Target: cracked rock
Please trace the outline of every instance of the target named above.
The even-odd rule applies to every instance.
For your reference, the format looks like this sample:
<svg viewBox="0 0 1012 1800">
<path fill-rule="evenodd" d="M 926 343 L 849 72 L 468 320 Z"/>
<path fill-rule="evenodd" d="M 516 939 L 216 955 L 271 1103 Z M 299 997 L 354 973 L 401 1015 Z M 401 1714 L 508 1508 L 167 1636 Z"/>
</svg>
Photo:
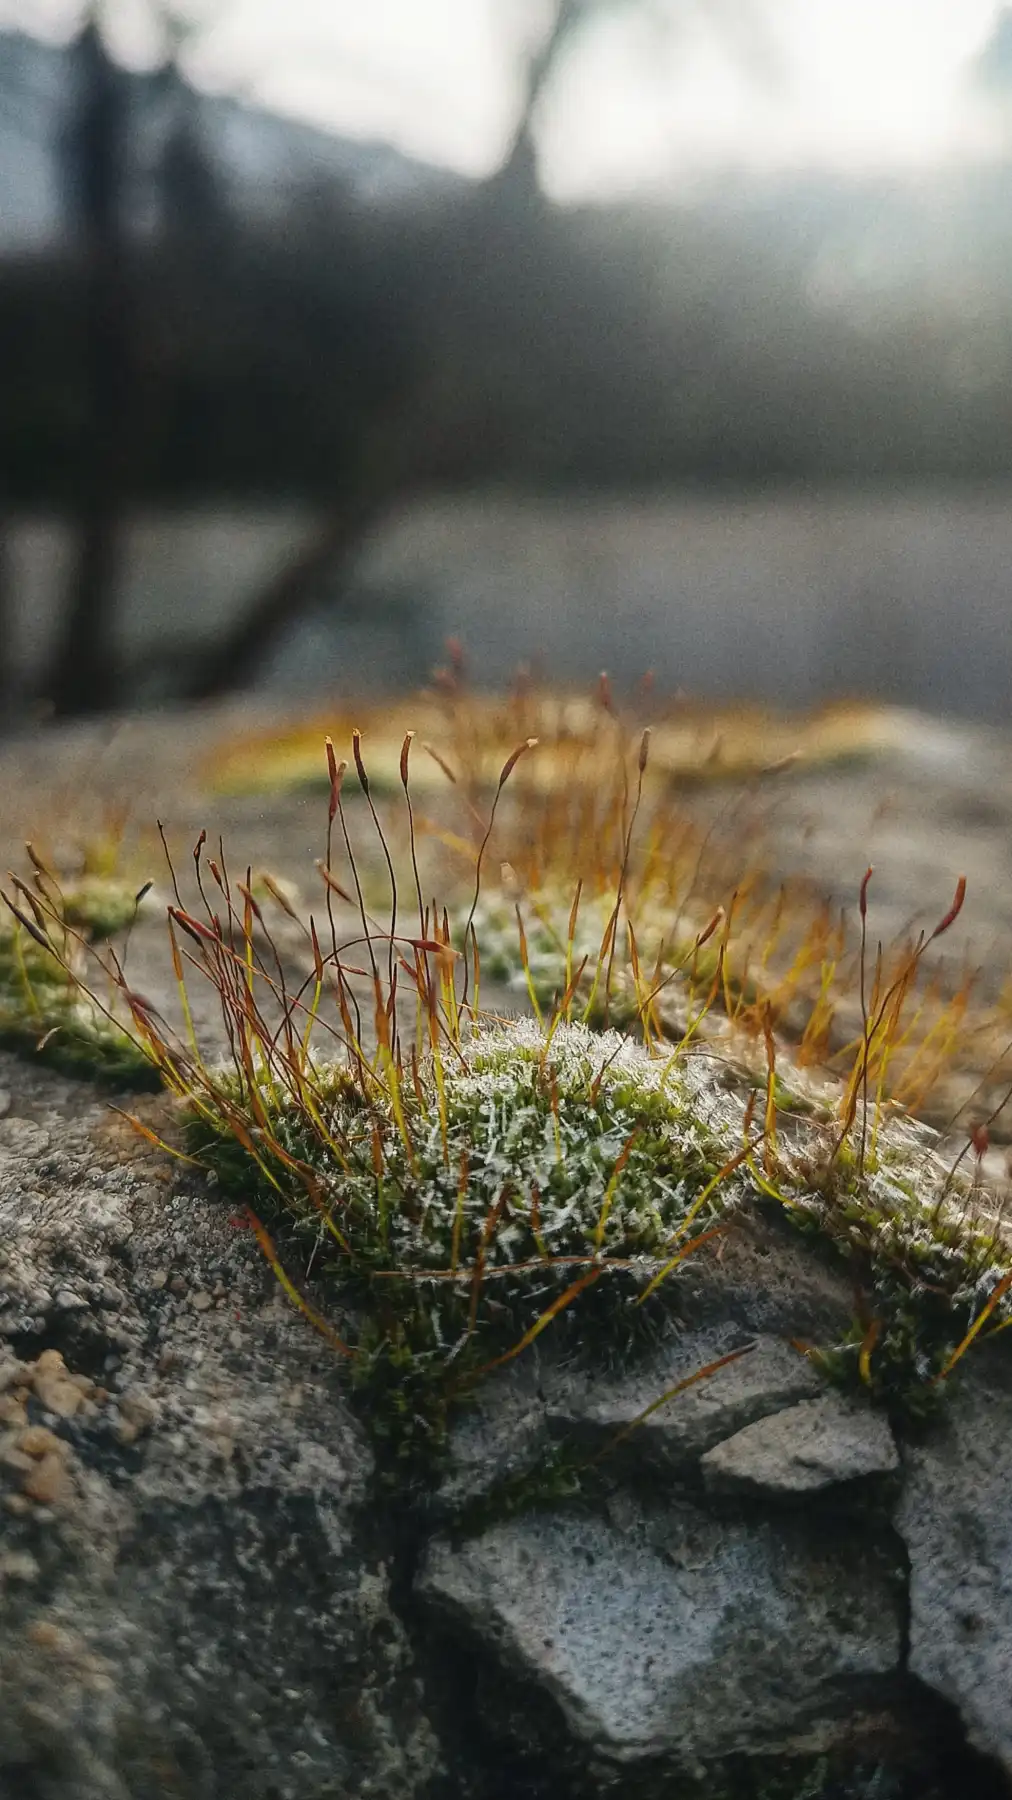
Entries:
<svg viewBox="0 0 1012 1800">
<path fill-rule="evenodd" d="M 806 1495 L 849 1482 L 893 1474 L 900 1467 L 896 1445 L 887 1418 L 867 1406 L 830 1391 L 754 1422 L 708 1451 L 700 1461 L 704 1480 L 710 1490 L 750 1492 L 780 1499 Z"/>
<path fill-rule="evenodd" d="M 727 1353 L 745 1348 L 746 1354 L 672 1397 L 665 1405 L 650 1412 L 622 1444 L 623 1456 L 642 1460 L 662 1470 L 679 1471 L 713 1446 L 754 1421 L 821 1392 L 824 1384 L 810 1363 L 786 1343 L 763 1333 L 751 1341 L 738 1328 L 717 1326 L 684 1334 L 642 1366 L 619 1378 L 581 1378 L 549 1397 L 547 1418 L 554 1435 L 600 1449 L 656 1402 L 659 1397 Z"/>
<path fill-rule="evenodd" d="M 456 1549 L 445 1538 L 432 1544 L 420 1577 L 420 1595 L 453 1629 L 492 1656 L 501 1677 L 533 1681 L 554 1700 L 584 1754 L 627 1767 L 663 1758 L 672 1772 L 693 1772 L 699 1765 L 790 1741 L 802 1728 L 810 1745 L 827 1749 L 839 1741 L 846 1690 L 896 1671 L 901 1656 L 902 1604 L 898 1583 L 859 1529 L 841 1528 L 828 1544 L 818 1524 L 791 1515 L 764 1521 L 718 1520 L 686 1502 L 655 1512 L 636 1509 L 622 1530 L 593 1516 L 535 1515 L 501 1524 Z"/>
<path fill-rule="evenodd" d="M 895 1520 L 910 1560 L 910 1666 L 913 1673 L 957 1706 L 973 1743 L 1012 1775 L 1012 1513 L 1012 1374 L 1006 1362 L 993 1354 L 953 1382 L 944 1414 L 924 1437 L 905 1451 L 905 1481 Z"/>
</svg>

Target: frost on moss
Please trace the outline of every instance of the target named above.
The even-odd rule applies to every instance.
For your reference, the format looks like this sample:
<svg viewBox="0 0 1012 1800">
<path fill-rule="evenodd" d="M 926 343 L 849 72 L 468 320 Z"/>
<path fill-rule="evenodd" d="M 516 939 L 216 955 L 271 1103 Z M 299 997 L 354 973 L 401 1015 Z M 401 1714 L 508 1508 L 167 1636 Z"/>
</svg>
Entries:
<svg viewBox="0 0 1012 1800">
<path fill-rule="evenodd" d="M 943 1155 L 938 1133 L 896 1109 L 884 1114 L 863 1160 L 853 1135 L 842 1144 L 824 1128 L 813 1134 L 815 1146 L 803 1143 L 784 1153 L 781 1176 L 791 1222 L 831 1243 L 853 1272 L 857 1305 L 853 1329 L 845 1344 L 820 1347 L 819 1359 L 829 1374 L 860 1380 L 881 1398 L 917 1411 L 940 1395 L 944 1378 L 981 1331 L 994 1332 L 1012 1322 L 1012 1247 L 997 1200 L 961 1177 Z"/>
<path fill-rule="evenodd" d="M 686 1221 L 696 1235 L 743 1195 L 740 1183 L 712 1184 L 744 1106 L 734 1097 L 705 1086 L 697 1062 L 666 1070 L 619 1036 L 559 1024 L 549 1042 L 533 1020 L 483 1025 L 462 1043 L 460 1057 L 446 1060 L 437 1086 L 431 1065 L 404 1099 L 401 1125 L 391 1104 L 365 1099 L 345 1065 L 314 1065 L 315 1105 L 261 1091 L 259 1099 L 277 1150 L 261 1170 L 258 1200 L 275 1213 L 282 1201 L 317 1240 L 334 1276 L 371 1305 L 410 1309 L 415 1354 L 472 1365 L 509 1348 L 576 1282 L 587 1281 L 576 1330 L 596 1319 L 595 1350 L 619 1352 L 658 1319 L 660 1307 L 639 1306 L 644 1291 L 671 1258 Z M 219 1128 L 204 1116 L 191 1123 L 191 1146 L 228 1184 L 250 1196 L 250 1165 L 222 1116 Z M 332 1237 L 320 1223 L 320 1199 L 337 1229 Z M 311 1201 L 302 1172 L 309 1167 L 317 1184 Z"/>
<path fill-rule="evenodd" d="M 313 1240 L 306 1259 L 331 1281 L 340 1316 L 351 1325 L 361 1376 L 384 1391 L 387 1405 L 418 1421 L 436 1390 L 445 1395 L 531 1343 L 550 1324 L 557 1346 L 619 1361 L 665 1328 L 683 1260 L 713 1227 L 731 1228 L 743 1208 L 772 1208 L 833 1247 L 855 1282 L 855 1324 L 844 1342 L 811 1347 L 827 1374 L 864 1385 L 890 1403 L 919 1405 L 932 1394 L 982 1316 L 991 1330 L 1010 1318 L 1011 1254 L 997 1224 L 968 1210 L 966 1186 L 948 1172 L 931 1129 L 884 1110 L 862 1160 L 853 1132 L 841 1142 L 834 1106 L 839 1086 L 798 1072 L 783 1083 L 775 1140 L 758 1149 L 753 1122 L 759 1090 L 749 1069 L 705 1048 L 654 1058 L 618 1033 L 559 1023 L 548 1032 L 526 1019 L 477 1027 L 437 1082 L 423 1067 L 398 1120 L 395 1107 L 364 1094 L 348 1064 L 313 1064 L 311 1105 L 265 1082 L 254 1100 L 235 1076 L 221 1078 L 222 1111 L 203 1109 L 190 1125 L 190 1148 L 234 1192 Z M 258 1173 L 230 1123 L 235 1105 L 263 1121 L 254 1138 Z"/>
</svg>

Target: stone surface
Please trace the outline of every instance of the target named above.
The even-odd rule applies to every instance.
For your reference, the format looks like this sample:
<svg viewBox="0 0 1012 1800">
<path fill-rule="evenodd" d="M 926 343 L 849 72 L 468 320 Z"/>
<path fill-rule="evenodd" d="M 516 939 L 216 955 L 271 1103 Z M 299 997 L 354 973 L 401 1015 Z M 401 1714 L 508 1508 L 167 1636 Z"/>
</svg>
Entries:
<svg viewBox="0 0 1012 1800">
<path fill-rule="evenodd" d="M 957 1706 L 974 1744 L 997 1760 L 1012 1778 L 1012 1391 L 1012 1372 L 997 1345 L 981 1352 L 952 1387 L 945 1414 L 922 1439 L 905 1450 L 905 1484 L 895 1519 L 910 1560 L 910 1668 L 914 1674 Z"/>
<path fill-rule="evenodd" d="M 700 1459 L 704 1481 L 711 1490 L 762 1493 L 773 1498 L 802 1496 L 847 1483 L 895 1473 L 900 1465 L 895 1441 L 887 1419 L 869 1406 L 830 1391 L 758 1420 L 712 1448 Z"/>
<path fill-rule="evenodd" d="M 477 1388 L 468 1407 L 457 1418 L 451 1431 L 449 1463 L 435 1500 L 436 1512 L 456 1513 L 500 1487 L 525 1475 L 551 1450 L 552 1442 L 546 1407 L 540 1385 L 538 1359 L 533 1357 L 500 1376 L 494 1376 Z"/>
<path fill-rule="evenodd" d="M 721 1520 L 683 1501 L 658 1511 L 631 1507 L 621 1528 L 595 1517 L 537 1515 L 502 1524 L 456 1549 L 446 1539 L 433 1543 L 420 1577 L 420 1592 L 429 1605 L 494 1654 L 504 1671 L 538 1685 L 554 1699 L 568 1728 L 588 1756 L 626 1765 L 662 1756 L 670 1767 L 691 1775 L 707 1763 L 801 1736 L 818 1749 L 838 1743 L 848 1690 L 897 1671 L 902 1644 L 902 1594 L 895 1572 L 869 1548 L 861 1532 L 841 1529 L 830 1544 L 817 1522 Z"/>
<path fill-rule="evenodd" d="M 250 1236 L 229 1226 L 227 1207 L 201 1186 L 174 1192 L 161 1167 L 86 1089 L 0 1056 L 14 1111 L 0 1125 L 0 1390 L 10 1406 L 0 1484 L 0 1796 L 53 1800 L 309 1800 L 416 1800 L 441 1764 L 411 1645 L 391 1602 L 391 1571 L 356 1520 L 371 1472 L 368 1448 L 343 1396 L 333 1358 L 283 1301 Z M 199 1313 L 151 1285 L 153 1271 L 184 1270 L 195 1289 L 209 1289 L 227 1267 L 231 1297 L 227 1311 Z M 109 1305 L 69 1311 L 45 1297 L 104 1288 Z"/>
<path fill-rule="evenodd" d="M 546 1415 L 554 1435 L 602 1451 L 669 1390 L 726 1355 L 741 1349 L 747 1353 L 679 1393 L 654 1411 L 615 1447 L 627 1459 L 631 1457 L 668 1471 L 683 1469 L 713 1446 L 758 1419 L 822 1391 L 823 1383 L 806 1358 L 782 1341 L 764 1335 L 752 1340 L 731 1323 L 683 1333 L 643 1365 L 618 1378 L 579 1377 L 550 1391 Z"/>
</svg>

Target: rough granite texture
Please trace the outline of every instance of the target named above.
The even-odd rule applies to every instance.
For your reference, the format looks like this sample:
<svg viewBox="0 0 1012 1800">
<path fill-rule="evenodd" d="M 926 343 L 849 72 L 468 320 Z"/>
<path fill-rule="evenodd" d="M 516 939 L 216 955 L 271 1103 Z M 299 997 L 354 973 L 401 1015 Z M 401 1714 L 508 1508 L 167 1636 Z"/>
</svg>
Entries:
<svg viewBox="0 0 1012 1800">
<path fill-rule="evenodd" d="M 905 1480 L 896 1520 L 910 1559 L 910 1667 L 914 1674 L 957 1706 L 974 1743 L 998 1759 L 1012 1778 L 1012 1386 L 1012 1369 L 998 1342 L 985 1351 L 955 1390 L 945 1416 L 924 1440 L 904 1449 Z"/>
<path fill-rule="evenodd" d="M 82 1088 L 0 1057 L 9 1103 L 0 1134 L 0 1796 L 22 1791 L 60 1800 L 216 1800 L 241 1794 L 293 1800 L 312 1795 L 409 1797 L 439 1765 L 439 1751 L 423 1710 L 413 1652 L 389 1601 L 389 1574 L 355 1520 L 372 1466 L 368 1446 L 341 1393 L 338 1369 L 284 1301 L 248 1235 L 235 1229 L 219 1199 L 197 1184 L 173 1190 L 173 1170 Z"/>
<path fill-rule="evenodd" d="M 406 1523 L 375 1492 L 367 1428 L 351 1407 L 346 1369 L 281 1296 L 254 1243 L 211 1188 L 140 1140 L 96 1092 L 0 1053 L 0 1800 L 542 1800 L 617 1794 L 668 1800 L 678 1771 L 686 1800 L 711 1800 L 729 1765 L 810 1779 L 812 1757 L 872 1766 L 867 1786 L 832 1791 L 850 1797 L 997 1794 L 967 1762 L 962 1730 L 1012 1778 L 1012 1517 L 1008 1503 L 1012 1408 L 1012 1342 L 973 1351 L 939 1422 L 893 1439 L 877 1415 L 841 1413 L 791 1339 L 838 1342 L 854 1312 L 850 1283 L 785 1228 L 740 1232 L 678 1275 L 679 1330 L 651 1361 L 623 1379 L 533 1356 L 483 1390 L 457 1425 L 450 1468 L 433 1508 Z M 806 869 L 839 900 L 852 900 L 866 863 L 875 861 L 872 934 L 945 909 L 958 871 L 970 878 L 966 913 L 945 954 L 986 957 L 1010 933 L 1012 744 L 997 734 L 913 722 L 908 750 L 879 765 L 782 781 L 768 800 L 772 844 L 783 869 Z M 268 801 L 208 798 L 197 765 L 224 723 L 209 713 L 72 732 L 0 750 L 0 844 L 5 865 L 41 820 L 69 844 L 126 795 L 139 821 L 162 816 L 183 865 L 198 828 L 224 833 L 234 871 L 249 861 L 310 888 L 325 826 L 318 796 Z M 157 906 L 130 941 L 131 982 L 171 1012 L 171 978 Z M 551 1511 L 538 1501 L 537 1470 L 548 1449 L 592 1468 L 576 1501 Z M 661 1392 L 720 1355 L 750 1345 L 749 1353 L 616 1439 Z M 140 832 L 130 846 L 131 874 L 165 883 L 158 839 Z M 494 1516 L 501 1482 L 531 1481 L 518 1516 Z M 157 1132 L 172 1128 L 165 1102 L 136 1105 Z M 198 1029 L 214 1043 L 214 1008 L 194 994 Z M 933 1786 L 942 1747 L 957 1754 L 956 1776 Z M 478 1528 L 464 1509 L 483 1499 L 492 1508 Z M 876 1787 L 879 1762 L 907 1786 Z"/>
<path fill-rule="evenodd" d="M 625 1764 L 663 1756 L 672 1771 L 691 1777 L 717 1759 L 804 1734 L 811 1747 L 824 1750 L 838 1741 L 848 1684 L 858 1694 L 872 1678 L 893 1676 L 899 1668 L 902 1631 L 901 1587 L 884 1556 L 869 1553 L 863 1532 L 839 1530 L 830 1542 L 817 1522 L 719 1520 L 684 1502 L 672 1501 L 647 1513 L 630 1500 L 618 1525 L 593 1517 L 539 1516 L 503 1524 L 458 1548 L 439 1540 L 430 1547 L 419 1585 L 424 1598 L 490 1645 L 505 1667 L 540 1685 L 557 1702 L 570 1733 L 598 1756 Z"/>
<path fill-rule="evenodd" d="M 827 1393 L 762 1418 L 714 1446 L 701 1459 L 700 1468 L 708 1490 L 750 1492 L 774 1499 L 798 1497 L 852 1482 L 894 1474 L 900 1467 L 896 1444 L 887 1419 L 869 1405 L 851 1401 L 840 1394 Z"/>
</svg>

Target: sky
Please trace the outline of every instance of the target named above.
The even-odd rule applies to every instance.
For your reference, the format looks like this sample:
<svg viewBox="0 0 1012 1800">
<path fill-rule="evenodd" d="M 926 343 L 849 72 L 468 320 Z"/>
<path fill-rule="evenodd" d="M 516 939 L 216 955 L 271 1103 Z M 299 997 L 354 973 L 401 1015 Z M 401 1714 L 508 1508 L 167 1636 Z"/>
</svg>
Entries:
<svg viewBox="0 0 1012 1800">
<path fill-rule="evenodd" d="M 815 165 L 862 171 L 930 168 L 950 159 L 989 153 L 1009 128 L 973 89 L 967 76 L 1001 9 L 1000 0 L 752 0 L 751 26 L 744 37 L 730 25 L 743 0 L 653 0 L 647 5 L 602 7 L 569 52 L 546 98 L 537 126 L 543 183 L 556 199 L 611 197 L 667 188 L 711 170 L 743 166 L 766 170 Z M 477 176 L 489 173 L 501 158 L 516 116 L 524 51 L 536 38 L 547 0 L 318 0 L 177 0 L 195 23 L 183 54 L 187 71 L 202 87 L 232 93 L 350 136 L 382 139 L 415 156 Z M 157 56 L 156 0 L 105 0 L 109 35 L 121 57 L 137 65 Z M 80 11 L 76 0 L 0 0 L 0 23 L 66 36 Z"/>
</svg>

